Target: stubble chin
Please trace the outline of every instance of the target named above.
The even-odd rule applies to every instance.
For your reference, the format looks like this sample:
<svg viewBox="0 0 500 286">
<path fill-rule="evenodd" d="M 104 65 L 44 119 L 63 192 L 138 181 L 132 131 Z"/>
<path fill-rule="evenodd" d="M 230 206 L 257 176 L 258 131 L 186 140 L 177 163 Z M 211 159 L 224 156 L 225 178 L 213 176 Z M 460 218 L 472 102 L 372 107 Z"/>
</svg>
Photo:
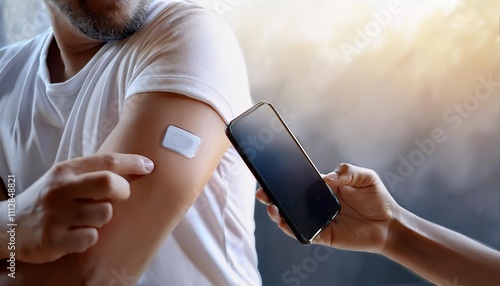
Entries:
<svg viewBox="0 0 500 286">
<path fill-rule="evenodd" d="M 135 5 L 131 7 L 132 0 L 124 1 L 108 9 L 102 9 L 92 6 L 85 0 L 78 0 L 68 3 L 62 0 L 47 0 L 49 4 L 56 8 L 61 15 L 66 18 L 69 24 L 86 36 L 92 39 L 104 42 L 108 42 L 120 40 L 129 37 L 141 27 L 146 17 L 147 10 L 151 1 L 149 0 L 141 0 Z"/>
</svg>

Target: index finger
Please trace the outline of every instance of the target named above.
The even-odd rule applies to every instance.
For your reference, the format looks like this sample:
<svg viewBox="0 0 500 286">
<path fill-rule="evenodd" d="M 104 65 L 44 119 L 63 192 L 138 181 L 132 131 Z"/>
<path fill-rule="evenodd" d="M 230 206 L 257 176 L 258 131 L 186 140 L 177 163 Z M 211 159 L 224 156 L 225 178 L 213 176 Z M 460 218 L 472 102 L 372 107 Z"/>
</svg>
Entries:
<svg viewBox="0 0 500 286">
<path fill-rule="evenodd" d="M 119 175 L 142 175 L 149 174 L 154 168 L 154 163 L 149 158 L 139 155 L 134 154 L 112 153 L 106 153 L 108 154 L 103 154 L 86 157 L 82 157 L 59 163 L 57 168 L 61 168 L 63 169 L 67 168 L 76 175 L 100 171 L 110 171 Z"/>
</svg>

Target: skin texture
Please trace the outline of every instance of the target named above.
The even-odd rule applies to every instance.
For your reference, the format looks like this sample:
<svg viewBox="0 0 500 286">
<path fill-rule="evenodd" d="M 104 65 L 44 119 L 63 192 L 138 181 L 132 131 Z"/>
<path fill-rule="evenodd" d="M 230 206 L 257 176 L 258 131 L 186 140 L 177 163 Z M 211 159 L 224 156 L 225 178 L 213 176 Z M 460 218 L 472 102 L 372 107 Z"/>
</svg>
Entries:
<svg viewBox="0 0 500 286">
<path fill-rule="evenodd" d="M 331 188 L 340 201 L 342 206 L 341 214 L 315 239 L 314 243 L 347 250 L 371 252 L 383 255 L 405 266 L 424 278 L 438 285 L 448 285 L 455 282 L 461 285 L 497 285 L 500 280 L 500 253 L 460 234 L 422 219 L 399 206 L 390 195 L 377 174 L 371 170 L 347 164 L 342 164 L 333 172 L 325 176 L 324 180 Z M 263 190 L 259 189 L 256 195 L 258 200 L 267 205 L 267 209 L 270 217 L 289 236 L 294 237 L 281 217 L 278 210 L 269 199 Z"/>
<path fill-rule="evenodd" d="M 98 155 L 103 155 L 107 163 L 102 181 L 84 185 L 85 181 L 70 175 L 69 179 L 60 174 L 66 174 L 66 167 L 76 165 L 73 161 L 62 163 L 63 167 L 55 167 L 37 184 L 32 187 L 32 193 L 51 194 L 54 186 L 59 193 L 65 193 L 58 188 L 64 188 L 68 193 L 90 188 L 95 196 L 85 203 L 102 204 L 101 216 L 93 217 L 94 211 L 76 215 L 79 226 L 97 235 L 77 246 L 60 249 L 56 242 L 61 239 L 61 233 L 50 236 L 54 252 L 42 247 L 28 253 L 35 253 L 34 258 L 19 259 L 16 264 L 16 280 L 6 277 L 6 265 L 1 265 L 0 285 L 110 285 L 116 282 L 116 273 L 132 285 L 137 281 L 161 244 L 172 231 L 201 192 L 230 144 L 224 133 L 224 121 L 213 108 L 201 102 L 182 95 L 166 93 L 147 93 L 135 95 L 127 100 L 119 122 L 98 151 Z M 83 27 L 75 27 L 69 19 L 73 13 L 80 15 L 83 9 L 77 0 L 46 0 L 53 27 L 55 39 L 49 49 L 48 64 L 52 82 L 64 82 L 79 72 L 103 45 L 103 39 L 97 39 L 91 34 L 82 33 Z M 203 142 L 194 159 L 188 159 L 161 146 L 160 142 L 165 130 L 171 123 L 191 132 L 202 138 Z M 120 1 L 116 0 L 86 0 L 88 10 L 110 22 L 111 26 L 121 23 L 121 18 L 145 2 L 141 0 Z M 36 217 L 42 220 L 50 213 L 58 213 L 50 216 L 56 220 L 71 216 L 72 207 L 61 208 L 59 203 L 41 204 L 47 208 L 30 218 L 36 199 L 23 194 L 18 197 L 19 203 L 26 210 L 25 221 L 30 222 Z M 149 174 L 133 171 L 119 171 L 124 159 L 116 159 L 116 153 L 146 156 L 154 162 L 154 170 Z M 50 233 L 52 224 L 44 222 L 38 233 Z M 62 178 L 63 187 L 51 183 L 51 177 Z M 69 195 L 68 205 L 75 200 L 80 201 L 76 195 Z M 102 157 L 87 157 L 95 165 Z M 79 170 L 78 174 L 89 179 L 89 174 Z M 110 197 L 101 195 L 111 192 L 121 194 Z M 29 244 L 18 243 L 19 248 L 29 248 Z M 6 204 L 0 204 L 0 212 L 6 211 Z M 103 169 L 93 169 L 89 172 L 99 172 Z M 66 220 L 66 226 L 76 226 Z M 59 208 L 57 212 L 52 211 L 55 207 Z M 70 14 L 66 9 L 74 9 Z M 55 172 L 55 176 L 50 176 L 51 172 Z M 59 196 L 52 195 L 53 200 Z"/>
<path fill-rule="evenodd" d="M 99 151 L 107 155 L 110 151 L 124 153 L 140 154 L 152 159 L 155 163 L 155 169 L 151 174 L 144 176 L 123 176 L 130 183 L 130 197 L 126 200 L 112 203 L 112 219 L 106 224 L 98 229 L 99 240 L 83 253 L 67 255 L 55 261 L 41 264 L 17 262 L 17 276 L 15 280 L 0 274 L 0 285 L 105 285 L 114 278 L 113 273 L 126 273 L 127 281 L 134 283 L 140 276 L 165 238 L 169 235 L 201 192 L 230 144 L 224 135 L 224 122 L 212 108 L 200 102 L 182 96 L 159 93 L 138 95 L 127 101 L 129 111 L 107 139 Z M 168 124 L 179 125 L 204 139 L 196 158 L 188 159 L 178 154 L 167 150 L 160 146 L 161 137 Z M 186 113 L 195 115 L 186 118 Z M 147 124 L 149 128 L 142 128 Z M 6 268 L 0 270 L 5 272 Z"/>
<path fill-rule="evenodd" d="M 49 49 L 48 64 L 52 83 L 64 82 L 78 73 L 106 42 L 125 38 L 137 30 L 144 19 L 143 13 L 149 6 L 150 0 L 44 0 L 49 13 L 55 39 Z"/>
<path fill-rule="evenodd" d="M 46 3 L 50 5 L 50 8 L 57 12 L 78 31 L 92 39 L 103 42 L 116 41 L 126 38 L 136 32 L 140 27 L 146 16 L 146 12 L 151 0 L 107 0 L 103 1 L 83 0 L 76 1 L 60 0 L 47 0 Z"/>
<path fill-rule="evenodd" d="M 113 211 L 112 204 L 128 199 L 130 195 L 130 185 L 122 176 L 134 174 L 139 176 L 149 174 L 151 170 L 146 168 L 145 162 L 150 159 L 141 156 L 121 154 L 113 154 L 76 159 L 56 164 L 41 178 L 16 198 L 17 202 L 16 213 L 16 221 L 19 226 L 16 230 L 16 258 L 22 261 L 32 263 L 42 263 L 54 261 L 69 253 L 79 253 L 86 250 L 97 242 L 99 236 L 97 230 L 110 221 Z M 5 240 L 0 249 L 0 255 L 1 259 L 9 258 L 9 251 Z M 5 228 L 8 223 L 7 216 L 2 216 L 1 228 Z M 5 209 L 7 202 L 3 200 L 0 204 Z M 150 168 L 154 165 L 149 160 Z M 6 233 L 7 229 L 2 230 L 2 234 Z"/>
</svg>

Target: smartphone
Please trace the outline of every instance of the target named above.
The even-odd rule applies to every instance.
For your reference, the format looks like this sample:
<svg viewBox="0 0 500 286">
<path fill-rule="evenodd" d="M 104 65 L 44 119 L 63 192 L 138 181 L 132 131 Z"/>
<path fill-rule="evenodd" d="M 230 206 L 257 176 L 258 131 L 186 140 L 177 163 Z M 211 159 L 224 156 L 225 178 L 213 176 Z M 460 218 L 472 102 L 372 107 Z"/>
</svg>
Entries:
<svg viewBox="0 0 500 286">
<path fill-rule="evenodd" d="M 314 239 L 336 216 L 340 211 L 341 206 L 338 200 L 324 181 L 314 165 L 284 121 L 273 106 L 267 102 L 260 102 L 230 122 L 226 127 L 226 134 L 233 145 L 266 193 L 278 208 L 280 213 L 299 242 L 303 244 L 310 244 Z"/>
</svg>

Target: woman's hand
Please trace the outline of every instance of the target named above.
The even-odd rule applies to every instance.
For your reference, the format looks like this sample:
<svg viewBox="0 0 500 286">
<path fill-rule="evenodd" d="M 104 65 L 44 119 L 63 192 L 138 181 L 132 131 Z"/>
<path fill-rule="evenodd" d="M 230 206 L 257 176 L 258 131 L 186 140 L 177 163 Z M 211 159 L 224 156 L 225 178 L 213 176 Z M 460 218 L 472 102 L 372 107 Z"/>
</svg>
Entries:
<svg viewBox="0 0 500 286">
<path fill-rule="evenodd" d="M 313 243 L 334 247 L 340 249 L 381 253 L 389 235 L 389 226 L 394 215 L 400 208 L 391 196 L 379 177 L 373 170 L 363 168 L 347 164 L 341 164 L 331 173 L 324 176 L 324 180 L 330 187 L 341 203 L 342 209 L 338 215 L 318 236 Z M 280 215 L 278 209 L 270 200 L 263 190 L 259 189 L 256 194 L 257 199 L 268 206 L 267 210 L 270 217 L 289 236 L 294 237 L 287 225 Z"/>
</svg>

